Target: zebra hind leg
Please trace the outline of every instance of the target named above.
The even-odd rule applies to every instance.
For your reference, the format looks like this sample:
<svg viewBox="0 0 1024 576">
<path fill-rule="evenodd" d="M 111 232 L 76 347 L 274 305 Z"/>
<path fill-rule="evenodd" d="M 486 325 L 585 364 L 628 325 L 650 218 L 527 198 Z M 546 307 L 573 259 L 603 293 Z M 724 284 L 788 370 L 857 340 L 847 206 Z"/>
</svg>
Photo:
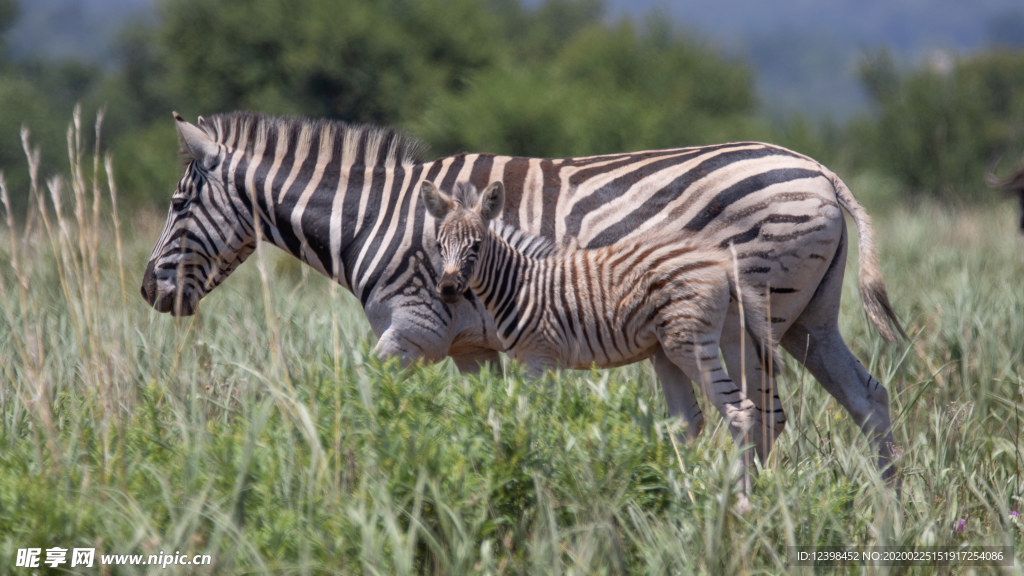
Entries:
<svg viewBox="0 0 1024 576">
<path fill-rule="evenodd" d="M 873 442 L 878 456 L 878 466 L 883 476 L 890 484 L 894 484 L 896 471 L 892 463 L 894 443 L 892 435 L 888 392 L 885 387 L 871 376 L 846 345 L 835 325 L 810 330 L 798 323 L 793 325 L 782 340 L 782 345 L 789 353 L 802 362 L 816 379 L 850 414 L 853 419 Z"/>
<path fill-rule="evenodd" d="M 893 446 L 888 391 L 871 376 L 846 345 L 839 330 L 838 317 L 846 257 L 845 231 L 831 264 L 811 299 L 783 336 L 780 343 L 787 352 L 803 364 L 815 378 L 849 413 L 862 430 L 873 441 L 878 457 L 878 466 L 883 478 L 896 488 L 896 469 L 892 466 Z"/>
<path fill-rule="evenodd" d="M 746 385 L 747 395 L 755 407 L 755 417 L 751 432 L 759 461 L 764 465 L 767 461 L 775 441 L 785 428 L 786 422 L 786 415 L 780 399 L 775 377 L 762 360 L 748 336 L 741 342 L 738 316 L 730 313 L 726 321 L 722 337 L 721 348 L 729 375 L 741 386 Z M 771 358 L 771 354 L 764 354 L 764 358 Z"/>
</svg>

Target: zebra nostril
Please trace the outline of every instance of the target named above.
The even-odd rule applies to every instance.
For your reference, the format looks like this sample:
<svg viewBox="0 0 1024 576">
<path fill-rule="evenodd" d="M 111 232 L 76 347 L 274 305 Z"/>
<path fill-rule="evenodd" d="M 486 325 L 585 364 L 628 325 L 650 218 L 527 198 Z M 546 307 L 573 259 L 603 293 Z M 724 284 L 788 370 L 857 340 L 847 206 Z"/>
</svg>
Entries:
<svg viewBox="0 0 1024 576">
<path fill-rule="evenodd" d="M 443 282 L 438 284 L 437 289 L 443 300 L 448 303 L 452 303 L 456 301 L 459 293 L 456 286 L 450 282 Z"/>
</svg>

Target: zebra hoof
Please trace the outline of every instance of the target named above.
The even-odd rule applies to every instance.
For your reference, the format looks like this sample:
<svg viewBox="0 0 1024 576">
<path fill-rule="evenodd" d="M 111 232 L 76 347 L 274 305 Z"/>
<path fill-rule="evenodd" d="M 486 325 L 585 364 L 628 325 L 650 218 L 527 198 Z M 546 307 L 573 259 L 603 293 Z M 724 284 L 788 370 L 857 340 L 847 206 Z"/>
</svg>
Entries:
<svg viewBox="0 0 1024 576">
<path fill-rule="evenodd" d="M 734 505 L 734 510 L 736 514 L 741 516 L 745 515 L 753 510 L 753 506 L 745 494 L 741 492 L 737 494 L 736 501 Z"/>
</svg>

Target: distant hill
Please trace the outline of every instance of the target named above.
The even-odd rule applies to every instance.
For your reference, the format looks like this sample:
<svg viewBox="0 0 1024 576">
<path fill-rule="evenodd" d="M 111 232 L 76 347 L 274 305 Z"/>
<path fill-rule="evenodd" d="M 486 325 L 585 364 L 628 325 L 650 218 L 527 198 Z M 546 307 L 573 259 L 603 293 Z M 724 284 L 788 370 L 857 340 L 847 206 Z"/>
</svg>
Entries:
<svg viewBox="0 0 1024 576">
<path fill-rule="evenodd" d="M 995 43 L 1024 48 L 1024 3 L 1020 0 L 725 0 L 606 0 L 609 20 L 629 15 L 642 21 L 651 12 L 667 15 L 680 30 L 688 31 L 725 52 L 749 62 L 757 74 L 758 88 L 766 112 L 783 114 L 798 111 L 814 117 L 827 116 L 841 119 L 863 108 L 866 102 L 857 77 L 857 65 L 865 53 L 887 47 L 900 63 L 915 64 L 967 53 Z M 14 57 L 74 58 L 103 63 L 110 59 L 113 40 L 126 19 L 150 15 L 156 0 L 21 0 L 21 17 L 9 36 Z M 528 4 L 537 4 L 540 0 L 523 0 Z"/>
<path fill-rule="evenodd" d="M 7 36 L 12 55 L 17 58 L 75 59 L 88 62 L 104 63 L 109 62 L 117 33 L 129 19 L 150 16 L 156 0 L 20 0 L 18 20 Z"/>
<path fill-rule="evenodd" d="M 948 61 L 950 56 L 965 54 L 996 44 L 1024 49 L 1024 3 L 1020 0 L 715 0 L 606 0 L 611 17 L 658 12 L 667 15 L 679 28 L 692 31 L 727 53 L 747 60 L 757 73 L 761 97 L 767 110 L 785 113 L 799 111 L 815 116 L 845 117 L 867 104 L 856 73 L 864 54 L 886 48 L 901 64 L 916 65 L 933 61 Z"/>
</svg>

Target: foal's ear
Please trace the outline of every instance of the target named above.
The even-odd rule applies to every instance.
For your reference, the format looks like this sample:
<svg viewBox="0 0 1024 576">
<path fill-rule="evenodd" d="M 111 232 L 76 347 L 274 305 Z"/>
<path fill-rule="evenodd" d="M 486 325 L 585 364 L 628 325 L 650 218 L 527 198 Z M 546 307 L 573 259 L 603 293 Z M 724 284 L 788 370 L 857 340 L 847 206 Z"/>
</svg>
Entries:
<svg viewBox="0 0 1024 576">
<path fill-rule="evenodd" d="M 203 166 L 208 169 L 215 165 L 219 152 L 218 144 L 202 129 L 184 120 L 177 112 L 173 113 L 176 122 L 176 126 L 183 151 L 192 159 L 199 162 Z"/>
<path fill-rule="evenodd" d="M 495 181 L 486 188 L 480 196 L 477 205 L 475 209 L 485 222 L 489 221 L 497 217 L 502 211 L 504 203 L 504 188 L 501 181 Z"/>
<path fill-rule="evenodd" d="M 454 207 L 453 202 L 446 196 L 430 181 L 424 181 L 421 186 L 421 195 L 428 212 L 437 219 L 442 220 Z"/>
</svg>

